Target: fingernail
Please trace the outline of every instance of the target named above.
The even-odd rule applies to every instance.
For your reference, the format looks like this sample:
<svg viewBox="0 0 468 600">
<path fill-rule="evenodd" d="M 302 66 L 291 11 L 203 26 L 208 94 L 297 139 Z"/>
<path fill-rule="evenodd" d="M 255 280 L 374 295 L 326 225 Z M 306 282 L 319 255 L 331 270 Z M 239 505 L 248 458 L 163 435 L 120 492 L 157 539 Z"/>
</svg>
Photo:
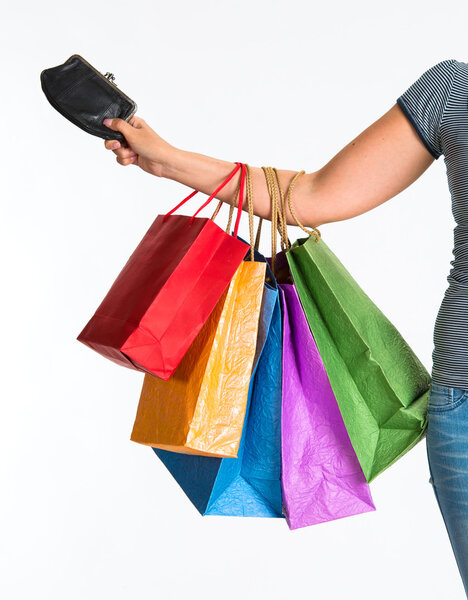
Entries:
<svg viewBox="0 0 468 600">
<path fill-rule="evenodd" d="M 103 124 L 107 126 L 111 124 L 112 119 L 108 118 L 107 118 L 103 120 Z"/>
<path fill-rule="evenodd" d="M 112 144 L 112 148 L 115 149 L 119 148 L 120 147 L 120 143 L 119 142 L 115 142 Z"/>
</svg>

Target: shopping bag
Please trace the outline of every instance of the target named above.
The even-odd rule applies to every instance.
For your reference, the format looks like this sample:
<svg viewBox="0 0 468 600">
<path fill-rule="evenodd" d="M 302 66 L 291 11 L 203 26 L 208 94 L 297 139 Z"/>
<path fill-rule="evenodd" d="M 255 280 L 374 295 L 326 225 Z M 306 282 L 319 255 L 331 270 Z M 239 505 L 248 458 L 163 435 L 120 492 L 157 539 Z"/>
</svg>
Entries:
<svg viewBox="0 0 468 600">
<path fill-rule="evenodd" d="M 424 436 L 427 424 L 426 412 L 431 378 L 427 371 L 395 327 L 364 292 L 320 236 L 312 236 L 296 240 L 287 254 L 287 258 L 302 306 L 319 351 L 353 446 L 368 483 L 406 453 Z"/>
<path fill-rule="evenodd" d="M 290 529 L 298 528 L 375 510 L 370 490 L 350 440 L 323 364 L 305 316 L 294 284 L 279 284 L 283 323 L 281 436 L 281 467 L 282 493 L 284 512 Z M 277 262 L 286 261 L 285 255 L 277 255 Z"/>
<path fill-rule="evenodd" d="M 255 354 L 259 319 L 263 293 L 266 263 L 245 259 L 238 268 L 226 291 L 170 379 L 166 381 L 148 374 L 145 375 L 131 440 L 139 443 L 173 451 L 214 456 L 237 457 L 247 403 L 249 386 Z"/>
<path fill-rule="evenodd" d="M 219 458 L 184 454 L 153 448 L 156 454 L 176 480 L 190 500 L 202 515 L 242 516 L 247 517 L 282 517 L 280 473 L 281 466 L 280 443 L 281 387 L 281 316 L 276 284 L 267 266 L 268 281 L 265 285 L 257 346 L 257 357 L 250 382 L 247 409 L 237 458 Z M 255 252 L 256 261 L 262 256 Z"/>
<path fill-rule="evenodd" d="M 171 214 L 197 192 L 193 192 L 166 215 L 159 215 L 153 223 L 129 259 L 91 319 L 80 333 L 77 339 L 107 358 L 121 365 L 148 373 L 166 380 L 170 378 L 195 338 L 209 317 L 248 251 L 248 245 L 236 238 L 242 208 L 245 165 L 237 163 L 236 167 L 199 210 L 205 206 L 241 167 L 240 196 L 234 235 L 230 235 L 208 218 L 191 217 Z"/>
</svg>

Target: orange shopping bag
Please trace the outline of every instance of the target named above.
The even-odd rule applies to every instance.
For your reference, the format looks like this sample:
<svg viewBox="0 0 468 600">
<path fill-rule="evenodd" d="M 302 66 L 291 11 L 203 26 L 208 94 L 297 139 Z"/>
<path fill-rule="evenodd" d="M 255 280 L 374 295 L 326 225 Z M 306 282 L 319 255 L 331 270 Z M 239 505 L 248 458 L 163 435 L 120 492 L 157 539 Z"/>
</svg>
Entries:
<svg viewBox="0 0 468 600">
<path fill-rule="evenodd" d="M 212 456 L 236 457 L 241 436 L 247 402 L 248 391 L 256 346 L 259 315 L 263 293 L 266 263 L 243 261 L 236 272 L 230 284 L 170 380 L 166 381 L 148 374 L 145 376 L 136 417 L 131 437 L 132 441 L 167 450 Z"/>
</svg>

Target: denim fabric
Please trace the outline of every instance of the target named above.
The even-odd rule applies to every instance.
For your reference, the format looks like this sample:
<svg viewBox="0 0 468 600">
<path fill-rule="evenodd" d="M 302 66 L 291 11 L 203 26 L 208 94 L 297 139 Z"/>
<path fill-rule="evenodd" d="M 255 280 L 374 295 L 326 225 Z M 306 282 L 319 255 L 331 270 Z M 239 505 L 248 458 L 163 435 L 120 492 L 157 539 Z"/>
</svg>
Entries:
<svg viewBox="0 0 468 600">
<path fill-rule="evenodd" d="M 426 444 L 430 475 L 429 481 L 432 485 L 445 525 L 468 598 L 468 390 L 432 383 L 429 399 Z"/>
</svg>

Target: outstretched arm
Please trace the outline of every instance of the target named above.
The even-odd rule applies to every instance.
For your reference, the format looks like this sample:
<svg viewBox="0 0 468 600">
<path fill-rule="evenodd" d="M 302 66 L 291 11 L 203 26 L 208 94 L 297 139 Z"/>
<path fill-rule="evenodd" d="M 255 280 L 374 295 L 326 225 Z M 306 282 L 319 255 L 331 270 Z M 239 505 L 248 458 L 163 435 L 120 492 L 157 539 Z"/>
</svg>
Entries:
<svg viewBox="0 0 468 600">
<path fill-rule="evenodd" d="M 345 146 L 319 170 L 303 174 L 295 184 L 292 201 L 297 217 L 302 224 L 308 227 L 317 227 L 326 223 L 348 219 L 368 211 L 400 193 L 418 178 L 435 159 L 428 150 L 399 106 L 396 104 Z M 139 117 L 133 117 L 129 124 L 121 119 L 106 120 L 105 124 L 112 129 L 120 132 L 125 136 L 128 146 L 113 148 L 115 140 L 105 141 L 105 147 L 113 150 L 119 163 L 124 166 L 134 164 L 154 175 L 174 180 L 210 195 L 235 167 L 235 163 L 175 148 L 166 142 Z M 254 214 L 267 219 L 271 218 L 270 199 L 262 167 L 251 167 L 254 207 Z M 217 198 L 227 203 L 234 203 L 237 175 L 218 193 Z M 287 189 L 297 171 L 278 169 L 283 191 Z M 288 223 L 294 226 L 295 222 L 286 206 Z M 244 210 L 248 207 L 245 201 Z"/>
</svg>

